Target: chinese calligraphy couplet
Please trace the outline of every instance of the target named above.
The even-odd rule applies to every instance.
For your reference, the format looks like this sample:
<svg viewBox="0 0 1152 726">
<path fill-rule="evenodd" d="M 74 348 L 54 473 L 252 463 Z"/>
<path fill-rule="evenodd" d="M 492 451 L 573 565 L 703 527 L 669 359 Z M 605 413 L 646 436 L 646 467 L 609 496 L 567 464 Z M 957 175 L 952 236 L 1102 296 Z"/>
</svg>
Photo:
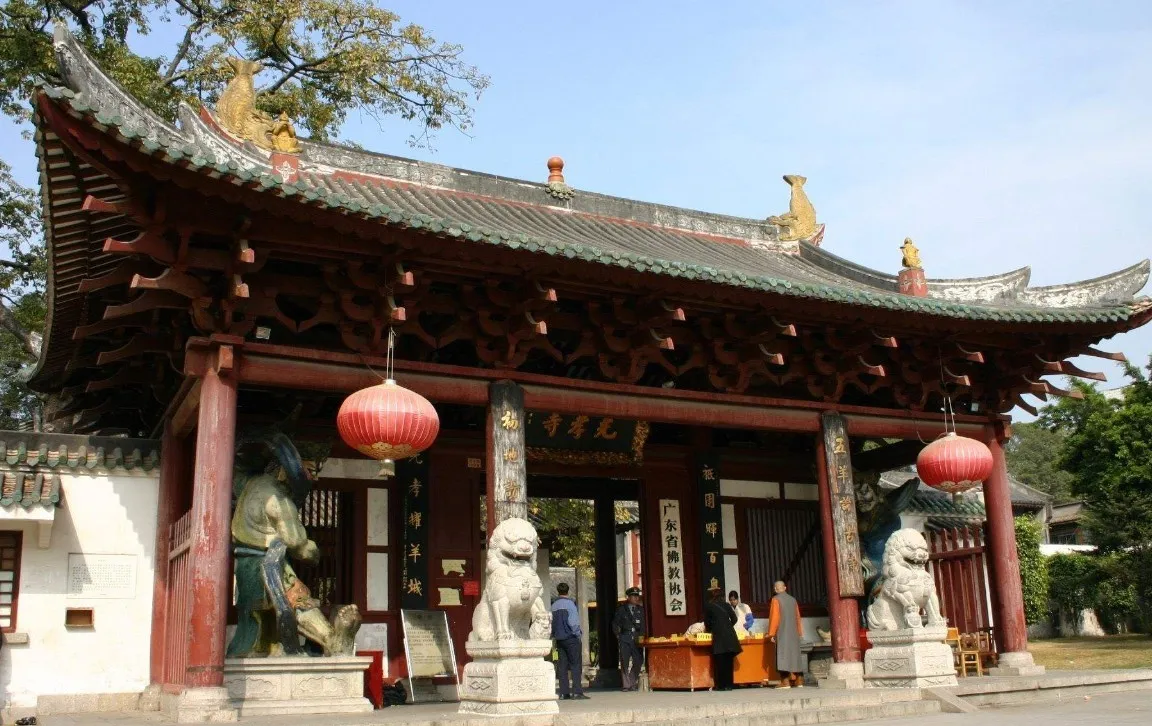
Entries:
<svg viewBox="0 0 1152 726">
<path fill-rule="evenodd" d="M 831 503 L 840 597 L 858 597 L 864 594 L 863 576 L 860 561 L 860 551 L 858 537 L 858 527 L 849 442 L 844 421 L 838 412 L 824 412 L 821 418 L 828 486 Z"/>
<path fill-rule="evenodd" d="M 490 524 L 494 526 L 511 517 L 527 518 L 525 435 L 525 414 L 523 404 L 523 389 L 512 381 L 494 381 L 489 387 L 488 475 L 488 491 L 494 516 Z"/>
<path fill-rule="evenodd" d="M 701 543 L 701 572 L 704 592 L 716 586 L 723 589 L 725 580 L 723 552 L 722 512 L 720 501 L 719 455 L 710 452 L 697 455 L 695 460 L 699 508 L 699 520 Z"/>
<path fill-rule="evenodd" d="M 686 600 L 683 558 L 683 548 L 679 500 L 662 498 L 659 502 L 660 512 L 660 528 L 662 560 L 661 565 L 664 572 L 664 598 L 666 614 L 670 616 L 686 615 Z"/>
<path fill-rule="evenodd" d="M 396 461 L 396 480 L 398 484 L 398 494 L 402 497 L 404 519 L 402 560 L 401 569 L 402 580 L 401 597 L 401 608 L 422 610 L 428 606 L 430 572 L 427 554 L 429 539 L 429 486 L 430 470 L 428 453 L 423 453 L 416 456 Z"/>
</svg>

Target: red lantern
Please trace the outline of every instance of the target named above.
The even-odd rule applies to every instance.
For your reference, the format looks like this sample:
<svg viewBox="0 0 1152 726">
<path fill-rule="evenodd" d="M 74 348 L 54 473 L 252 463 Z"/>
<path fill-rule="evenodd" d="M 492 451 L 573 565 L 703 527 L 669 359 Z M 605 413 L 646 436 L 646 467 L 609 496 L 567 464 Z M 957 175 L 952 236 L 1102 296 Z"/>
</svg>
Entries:
<svg viewBox="0 0 1152 726">
<path fill-rule="evenodd" d="M 353 393 L 342 403 L 337 416 L 337 426 L 342 439 L 354 449 L 377 460 L 395 460 L 410 457 L 428 448 L 434 441 L 439 431 L 439 419 L 436 411 L 428 400 L 416 393 L 397 384 L 394 380 L 388 379 L 382 383 Z"/>
<path fill-rule="evenodd" d="M 948 432 L 931 443 L 920 452 L 917 461 L 917 471 L 920 479 L 926 484 L 941 491 L 954 494 L 966 491 L 982 483 L 991 473 L 993 466 L 993 455 L 986 445 L 973 439 L 958 436 L 955 432 Z"/>
</svg>

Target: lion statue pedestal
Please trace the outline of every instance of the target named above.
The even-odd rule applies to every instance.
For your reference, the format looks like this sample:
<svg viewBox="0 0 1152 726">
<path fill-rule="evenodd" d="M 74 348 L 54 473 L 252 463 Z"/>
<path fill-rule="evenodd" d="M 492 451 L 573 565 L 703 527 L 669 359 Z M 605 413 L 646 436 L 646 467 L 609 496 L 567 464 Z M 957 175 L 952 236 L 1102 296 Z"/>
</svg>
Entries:
<svg viewBox="0 0 1152 726">
<path fill-rule="evenodd" d="M 891 535 L 885 545 L 881 577 L 876 587 L 872 604 L 868 609 L 868 638 L 872 646 L 865 655 L 865 686 L 870 687 L 894 687 L 911 688 L 957 686 L 951 648 L 946 644 L 947 622 L 941 614 L 933 578 L 926 568 L 929 557 L 928 546 L 921 533 L 914 529 L 901 529 Z"/>
<path fill-rule="evenodd" d="M 494 716 L 558 714 L 554 666 L 544 658 L 551 653 L 551 614 L 542 599 L 543 585 L 537 572 L 537 533 L 528 521 L 511 517 L 499 524 L 490 538 L 487 551 L 484 588 L 473 617 L 473 628 L 465 648 L 472 661 L 464 666 L 460 691 L 459 713 Z"/>
</svg>

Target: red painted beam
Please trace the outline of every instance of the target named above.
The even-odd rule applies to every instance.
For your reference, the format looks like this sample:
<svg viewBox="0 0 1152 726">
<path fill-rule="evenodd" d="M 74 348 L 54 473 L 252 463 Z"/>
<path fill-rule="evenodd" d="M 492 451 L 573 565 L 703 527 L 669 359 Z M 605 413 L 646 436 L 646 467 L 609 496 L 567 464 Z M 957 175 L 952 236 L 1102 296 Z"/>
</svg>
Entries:
<svg viewBox="0 0 1152 726">
<path fill-rule="evenodd" d="M 435 402 L 487 406 L 487 383 L 501 378 L 524 384 L 527 409 L 639 419 L 667 423 L 749 429 L 815 432 L 819 429 L 819 414 L 830 407 L 822 403 L 606 383 L 510 371 L 473 368 L 406 361 L 396 361 L 397 381 Z M 247 342 L 242 349 L 239 376 L 243 384 L 348 393 L 378 383 L 381 377 L 367 366 L 382 370 L 383 361 L 352 355 Z M 847 406 L 834 407 L 845 415 L 850 435 L 930 439 L 944 431 L 942 415 Z M 964 435 L 981 436 L 988 421 L 985 417 L 957 415 L 957 430 Z M 195 376 L 194 366 L 186 364 L 186 372 Z"/>
</svg>

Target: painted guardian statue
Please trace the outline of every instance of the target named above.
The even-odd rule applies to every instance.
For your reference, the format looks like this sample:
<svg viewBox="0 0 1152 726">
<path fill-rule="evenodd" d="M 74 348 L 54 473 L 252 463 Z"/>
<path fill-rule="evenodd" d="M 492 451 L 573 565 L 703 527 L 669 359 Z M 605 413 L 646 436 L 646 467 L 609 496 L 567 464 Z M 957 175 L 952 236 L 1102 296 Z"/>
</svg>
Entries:
<svg viewBox="0 0 1152 726">
<path fill-rule="evenodd" d="M 337 607 L 330 622 L 305 584 L 297 576 L 291 563 L 312 563 L 320 556 L 316 543 L 309 539 L 299 512 L 313 483 L 295 446 L 285 434 L 275 431 L 251 435 L 239 441 L 233 485 L 236 500 L 231 526 L 234 548 L 238 619 L 237 630 L 228 647 L 227 657 L 243 657 L 305 654 L 300 642 L 301 636 L 319 646 L 325 656 L 353 655 L 355 636 L 362 618 L 355 604 Z"/>
</svg>

